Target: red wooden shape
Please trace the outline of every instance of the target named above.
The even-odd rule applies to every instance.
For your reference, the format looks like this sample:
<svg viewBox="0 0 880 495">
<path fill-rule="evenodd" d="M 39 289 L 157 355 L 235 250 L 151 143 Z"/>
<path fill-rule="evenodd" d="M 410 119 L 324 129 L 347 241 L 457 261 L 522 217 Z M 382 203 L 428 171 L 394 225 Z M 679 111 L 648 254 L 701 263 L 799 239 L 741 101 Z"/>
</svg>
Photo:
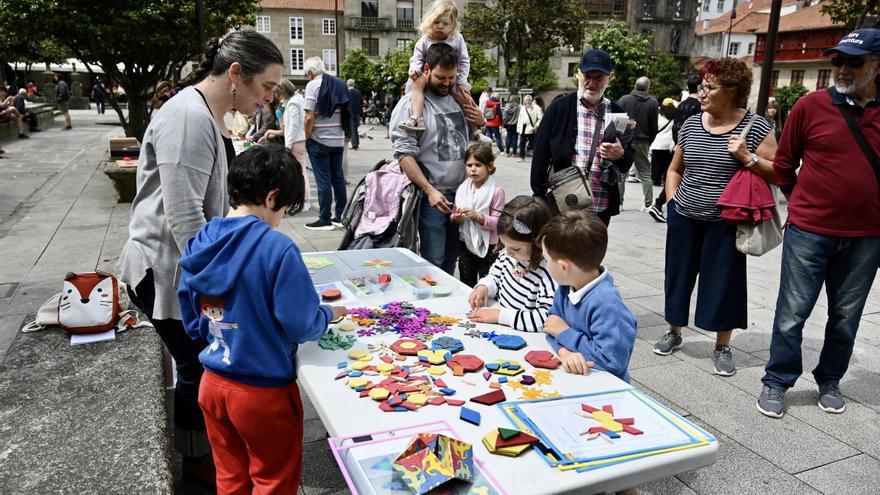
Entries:
<svg viewBox="0 0 880 495">
<path fill-rule="evenodd" d="M 485 405 L 493 405 L 506 400 L 505 394 L 503 390 L 499 389 L 479 396 L 473 397 L 469 401 Z"/>
<path fill-rule="evenodd" d="M 587 404 L 582 404 L 582 406 L 581 407 L 584 412 L 591 413 L 598 411 L 599 410 Z"/>
</svg>

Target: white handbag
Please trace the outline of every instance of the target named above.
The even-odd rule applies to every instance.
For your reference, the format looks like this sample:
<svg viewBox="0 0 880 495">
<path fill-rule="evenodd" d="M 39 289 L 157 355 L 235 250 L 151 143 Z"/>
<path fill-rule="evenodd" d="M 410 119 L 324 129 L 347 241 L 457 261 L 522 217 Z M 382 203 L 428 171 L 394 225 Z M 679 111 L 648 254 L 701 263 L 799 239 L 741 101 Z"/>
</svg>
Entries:
<svg viewBox="0 0 880 495">
<path fill-rule="evenodd" d="M 752 225 L 741 224 L 737 225 L 736 238 L 736 248 L 741 252 L 748 255 L 756 256 L 760 256 L 770 251 L 779 245 L 783 239 L 782 229 L 783 225 L 778 208 L 778 193 L 776 185 L 770 185 L 771 191 L 777 201 L 777 205 L 773 207 L 771 211 L 772 215 L 771 219 Z"/>
</svg>

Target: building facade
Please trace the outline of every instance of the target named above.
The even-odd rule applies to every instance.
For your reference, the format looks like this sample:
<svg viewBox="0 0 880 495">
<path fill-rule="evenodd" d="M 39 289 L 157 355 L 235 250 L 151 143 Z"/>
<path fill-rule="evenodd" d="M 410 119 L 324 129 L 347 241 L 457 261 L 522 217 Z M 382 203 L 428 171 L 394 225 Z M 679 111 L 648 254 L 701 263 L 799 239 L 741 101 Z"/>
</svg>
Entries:
<svg viewBox="0 0 880 495">
<path fill-rule="evenodd" d="M 831 80 L 832 68 L 828 57 L 823 56 L 823 51 L 836 46 L 847 32 L 845 26 L 833 23 L 830 18 L 820 13 L 821 1 L 811 6 L 803 7 L 793 13 L 780 18 L 771 83 L 771 95 L 774 88 L 800 82 L 808 91 L 821 90 L 835 83 Z M 762 65 L 767 47 L 767 30 L 766 25 L 757 35 L 753 84 L 750 105 L 756 104 Z"/>
<path fill-rule="evenodd" d="M 654 43 L 653 47 L 656 52 L 673 54 L 684 66 L 689 59 L 693 46 L 695 0 L 629 0 L 630 7 L 627 16 L 627 24 L 631 32 L 646 34 L 652 37 Z"/>
<path fill-rule="evenodd" d="M 327 73 L 336 75 L 346 49 L 344 33 L 339 29 L 343 18 L 342 0 L 261 0 L 256 17 L 255 30 L 263 34 L 273 41 L 282 53 L 284 60 L 284 76 L 300 86 L 307 82 L 304 69 L 304 60 L 316 56 L 323 59 Z"/>
<path fill-rule="evenodd" d="M 419 37 L 418 28 L 424 11 L 431 4 L 433 0 L 338 0 L 344 3 L 344 22 L 346 46 L 348 50 L 363 49 L 369 57 L 378 58 L 391 50 L 402 47 Z"/>
</svg>

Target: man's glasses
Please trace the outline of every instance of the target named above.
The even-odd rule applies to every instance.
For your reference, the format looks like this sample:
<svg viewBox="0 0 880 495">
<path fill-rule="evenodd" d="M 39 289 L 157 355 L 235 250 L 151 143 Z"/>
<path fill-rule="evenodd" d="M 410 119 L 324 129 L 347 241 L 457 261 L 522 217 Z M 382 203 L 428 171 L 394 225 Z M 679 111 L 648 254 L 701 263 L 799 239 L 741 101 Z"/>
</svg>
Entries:
<svg viewBox="0 0 880 495">
<path fill-rule="evenodd" d="M 863 67 L 866 61 L 863 57 L 852 58 L 842 57 L 835 57 L 831 59 L 831 63 L 834 67 L 841 68 L 845 65 L 851 68 L 855 68 L 855 69 Z"/>
</svg>

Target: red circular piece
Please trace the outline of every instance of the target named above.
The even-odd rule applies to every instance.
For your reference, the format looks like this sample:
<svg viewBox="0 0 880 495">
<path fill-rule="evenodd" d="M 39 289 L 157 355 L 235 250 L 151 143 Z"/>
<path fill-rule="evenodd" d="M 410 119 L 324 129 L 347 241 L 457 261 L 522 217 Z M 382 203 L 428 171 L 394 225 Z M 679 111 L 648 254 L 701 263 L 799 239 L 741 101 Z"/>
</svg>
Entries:
<svg viewBox="0 0 880 495">
<path fill-rule="evenodd" d="M 321 293 L 322 300 L 327 301 L 333 301 L 341 299 L 342 295 L 341 291 L 334 289 L 326 290 Z"/>
<path fill-rule="evenodd" d="M 457 354 L 450 359 L 446 363 L 451 369 L 458 365 L 466 372 L 473 372 L 477 371 L 483 367 L 484 363 L 480 358 L 474 355 L 462 354 Z"/>
<path fill-rule="evenodd" d="M 427 349 L 427 345 L 420 341 L 412 339 L 400 339 L 390 345 L 390 348 L 399 354 L 409 356 L 417 355 L 418 351 Z"/>
</svg>

